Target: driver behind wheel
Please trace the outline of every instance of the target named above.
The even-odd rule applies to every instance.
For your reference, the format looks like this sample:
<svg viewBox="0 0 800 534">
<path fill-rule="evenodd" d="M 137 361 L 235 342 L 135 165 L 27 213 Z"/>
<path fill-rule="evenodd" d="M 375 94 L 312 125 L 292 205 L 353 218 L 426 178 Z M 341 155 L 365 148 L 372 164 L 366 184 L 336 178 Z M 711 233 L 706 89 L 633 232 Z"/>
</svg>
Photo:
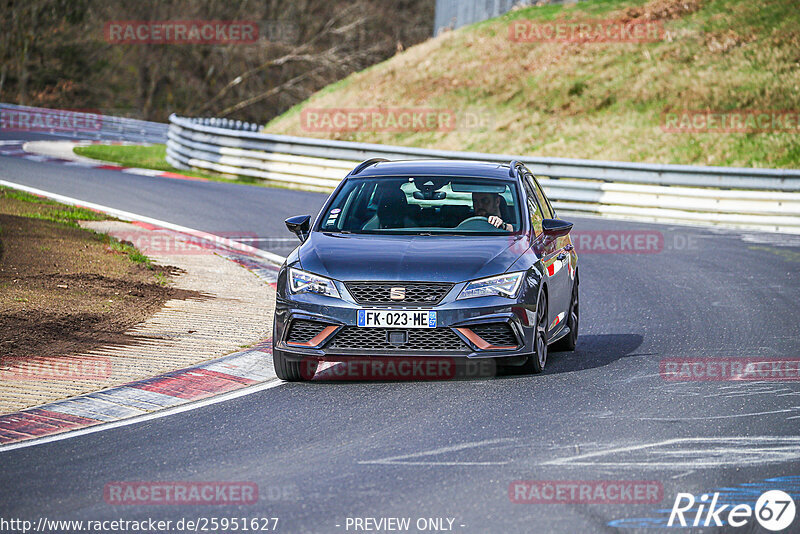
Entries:
<svg viewBox="0 0 800 534">
<path fill-rule="evenodd" d="M 501 212 L 501 196 L 497 193 L 490 193 L 472 192 L 473 207 L 475 216 L 486 217 L 489 223 L 497 228 L 512 232 L 513 230 L 513 225 L 504 221 Z"/>
</svg>

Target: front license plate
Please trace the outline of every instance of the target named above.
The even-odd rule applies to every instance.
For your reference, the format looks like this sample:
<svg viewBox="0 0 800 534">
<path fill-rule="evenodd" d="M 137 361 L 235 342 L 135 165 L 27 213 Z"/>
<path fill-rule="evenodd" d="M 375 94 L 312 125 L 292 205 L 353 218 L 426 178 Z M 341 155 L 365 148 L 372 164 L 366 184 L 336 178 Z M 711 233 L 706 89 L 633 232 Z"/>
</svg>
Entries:
<svg viewBox="0 0 800 534">
<path fill-rule="evenodd" d="M 437 328 L 437 311 L 388 310 L 362 310 L 357 311 L 357 327 L 407 328 Z"/>
</svg>

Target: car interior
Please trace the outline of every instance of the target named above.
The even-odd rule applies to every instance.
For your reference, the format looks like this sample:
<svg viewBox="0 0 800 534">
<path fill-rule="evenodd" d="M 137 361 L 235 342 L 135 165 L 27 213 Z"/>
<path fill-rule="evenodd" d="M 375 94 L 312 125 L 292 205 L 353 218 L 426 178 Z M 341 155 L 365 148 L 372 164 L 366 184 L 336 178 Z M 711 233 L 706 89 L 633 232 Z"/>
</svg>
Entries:
<svg viewBox="0 0 800 534">
<path fill-rule="evenodd" d="M 410 195 L 396 182 L 381 184 L 369 191 L 362 191 L 358 194 L 372 194 L 371 202 L 355 202 L 356 206 L 362 206 L 361 212 L 350 220 L 363 221 L 358 228 L 358 223 L 352 223 L 348 226 L 357 226 L 356 230 L 367 231 L 408 228 L 425 229 L 457 228 L 467 230 L 492 230 L 485 225 L 477 225 L 475 219 L 475 211 L 468 195 L 466 203 L 442 203 L 449 193 L 441 190 L 448 182 L 433 184 L 429 181 L 427 186 L 423 184 L 415 184 L 417 189 Z M 517 228 L 516 211 L 508 206 L 508 200 L 500 193 L 500 217 Z"/>
</svg>

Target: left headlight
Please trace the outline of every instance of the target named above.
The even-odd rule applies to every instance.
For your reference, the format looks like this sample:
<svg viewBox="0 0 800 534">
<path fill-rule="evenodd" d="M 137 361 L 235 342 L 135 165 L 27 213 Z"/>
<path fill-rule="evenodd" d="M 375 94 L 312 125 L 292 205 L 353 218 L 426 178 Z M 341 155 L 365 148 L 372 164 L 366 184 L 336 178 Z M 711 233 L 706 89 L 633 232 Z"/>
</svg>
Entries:
<svg viewBox="0 0 800 534">
<path fill-rule="evenodd" d="M 475 280 L 468 283 L 460 293 L 456 300 L 461 299 L 488 296 L 500 296 L 510 298 L 516 297 L 525 272 L 517 272 L 515 273 L 509 273 L 497 276 Z"/>
<path fill-rule="evenodd" d="M 289 289 L 292 294 L 309 293 L 321 294 L 337 298 L 341 298 L 339 293 L 334 283 L 331 279 L 289 267 Z"/>
</svg>

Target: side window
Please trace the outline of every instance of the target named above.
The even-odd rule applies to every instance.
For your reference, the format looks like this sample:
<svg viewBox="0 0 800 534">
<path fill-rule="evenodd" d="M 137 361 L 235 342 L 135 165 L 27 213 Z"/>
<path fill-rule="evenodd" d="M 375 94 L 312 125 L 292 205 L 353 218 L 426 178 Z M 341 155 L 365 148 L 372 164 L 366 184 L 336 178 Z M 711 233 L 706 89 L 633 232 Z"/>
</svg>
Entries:
<svg viewBox="0 0 800 534">
<path fill-rule="evenodd" d="M 542 226 L 543 214 L 536 199 L 536 196 L 532 185 L 528 178 L 527 174 L 523 182 L 526 196 L 531 225 L 534 230 L 536 236 L 542 234 Z"/>
<path fill-rule="evenodd" d="M 341 195 L 339 201 L 333 205 L 330 206 L 328 213 L 323 216 L 320 226 L 320 230 L 325 231 L 327 230 L 332 231 L 341 229 L 341 223 L 345 218 L 342 213 L 343 209 L 347 213 L 346 207 L 350 204 L 351 199 L 356 195 L 357 188 L 351 188 L 349 192 L 345 195 Z"/>
<path fill-rule="evenodd" d="M 554 218 L 554 214 L 548 200 L 547 200 L 541 187 L 534 177 L 531 175 L 525 175 L 531 181 L 533 186 L 535 190 L 537 199 L 542 209 L 544 214 L 544 218 Z"/>
</svg>

